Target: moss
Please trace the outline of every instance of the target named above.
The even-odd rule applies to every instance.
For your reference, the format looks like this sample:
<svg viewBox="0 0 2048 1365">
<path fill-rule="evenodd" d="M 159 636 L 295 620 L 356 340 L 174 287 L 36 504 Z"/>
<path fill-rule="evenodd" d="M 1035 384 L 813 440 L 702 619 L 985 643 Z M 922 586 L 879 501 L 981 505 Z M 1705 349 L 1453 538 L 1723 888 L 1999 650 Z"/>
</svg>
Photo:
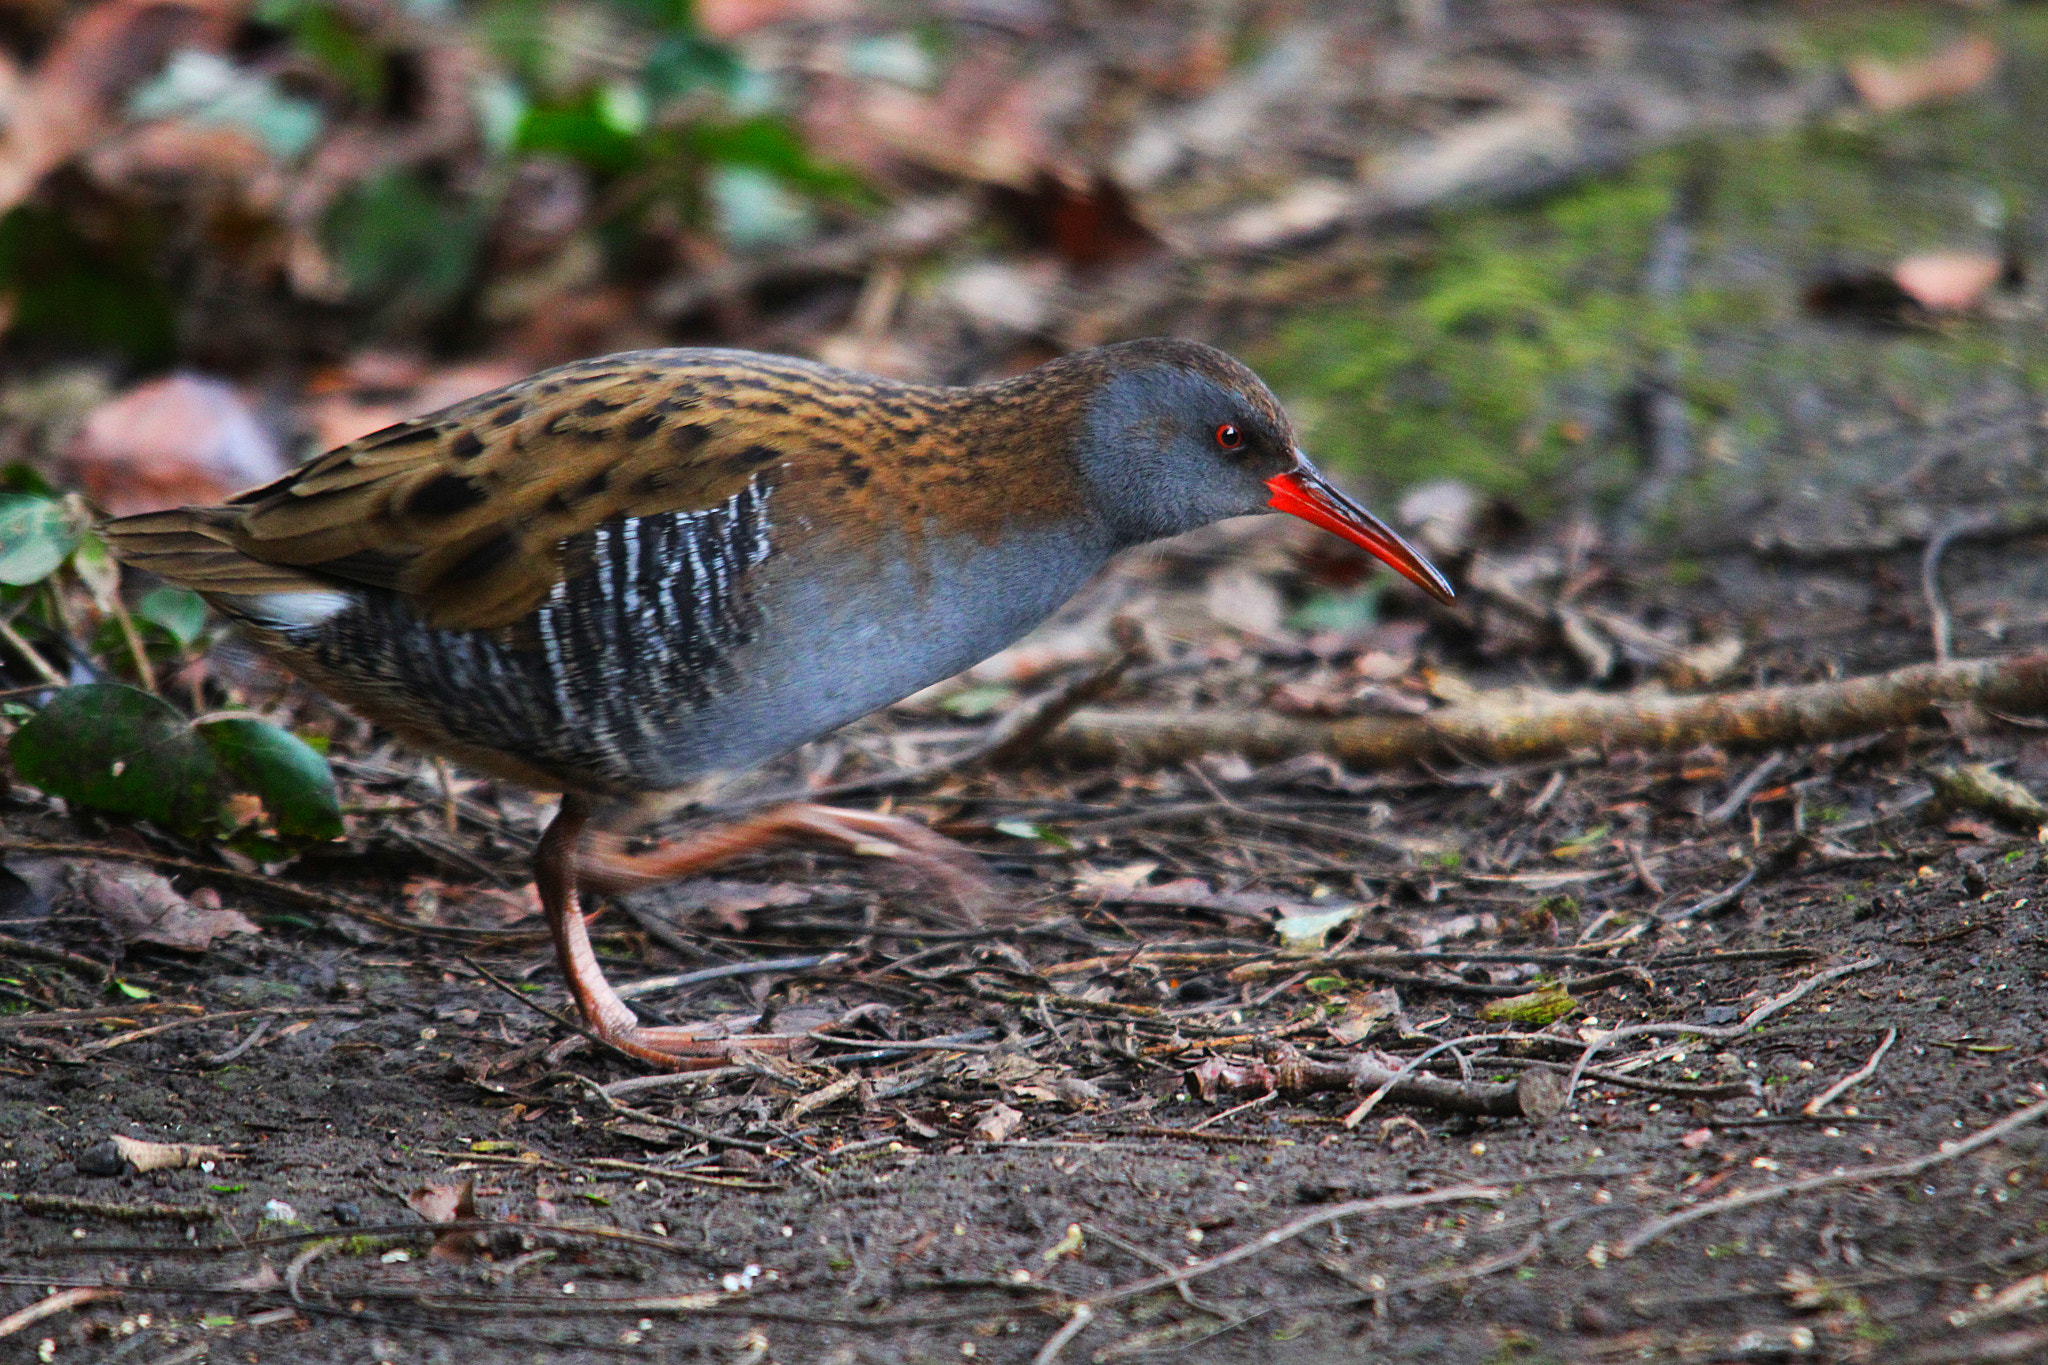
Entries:
<svg viewBox="0 0 2048 1365">
<path fill-rule="evenodd" d="M 2001 248 L 2013 226 L 2039 221 L 2048 173 L 2048 82 L 2030 74 L 2048 64 L 2048 10 L 1985 17 L 2006 55 L 2007 73 L 1983 96 L 1879 117 L 1850 110 L 1829 122 L 1779 135 L 1669 149 L 1530 205 L 1440 213 L 1429 225 L 1426 245 L 1386 264 L 1362 297 L 1310 305 L 1282 320 L 1254 360 L 1301 419 L 1311 451 L 1379 495 L 1428 478 L 1455 477 L 1539 516 L 1579 503 L 1611 508 L 1637 477 L 1645 456 L 1631 402 L 1649 376 L 1673 375 L 1693 417 L 1696 474 L 1677 500 L 1687 521 L 1842 473 L 1845 421 L 1930 422 L 1996 386 L 2048 392 L 2048 335 L 2029 322 L 1976 317 L 1926 328 L 1888 328 L 1807 311 L 1807 290 L 1827 275 L 1879 271 L 1912 251 Z M 1792 65 L 1816 71 L 1852 52 L 1908 57 L 1930 52 L 1962 30 L 1943 12 L 1891 10 L 1818 17 L 1787 50 Z M 1682 202 L 1692 233 L 1678 298 L 1652 299 L 1643 286 L 1656 234 Z"/>
<path fill-rule="evenodd" d="M 1436 244 L 1427 256 L 1393 271 L 1377 295 L 1306 313 L 1281 326 L 1260 362 L 1282 394 L 1310 416 L 1308 437 L 1319 458 L 1388 487 L 1431 477 L 1457 477 L 1488 491 L 1517 494 L 1566 470 L 1587 471 L 1604 453 L 1592 434 L 1597 407 L 1657 346 L 1681 335 L 1671 310 L 1646 310 L 1631 294 L 1653 231 L 1673 202 L 1676 159 L 1655 158 L 1624 179 L 1591 183 L 1528 211 L 1448 214 L 1436 223 Z"/>
</svg>

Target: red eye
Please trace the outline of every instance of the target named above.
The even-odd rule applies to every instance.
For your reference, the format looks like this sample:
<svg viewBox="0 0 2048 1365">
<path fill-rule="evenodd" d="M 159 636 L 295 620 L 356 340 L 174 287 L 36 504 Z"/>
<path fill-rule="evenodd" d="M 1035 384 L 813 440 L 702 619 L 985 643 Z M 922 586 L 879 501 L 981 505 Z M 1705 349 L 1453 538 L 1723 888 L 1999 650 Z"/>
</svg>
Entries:
<svg viewBox="0 0 2048 1365">
<path fill-rule="evenodd" d="M 1244 439 L 1240 429 L 1233 424 L 1225 423 L 1215 428 L 1214 437 L 1218 445 L 1225 450 L 1239 450 L 1244 444 Z"/>
</svg>

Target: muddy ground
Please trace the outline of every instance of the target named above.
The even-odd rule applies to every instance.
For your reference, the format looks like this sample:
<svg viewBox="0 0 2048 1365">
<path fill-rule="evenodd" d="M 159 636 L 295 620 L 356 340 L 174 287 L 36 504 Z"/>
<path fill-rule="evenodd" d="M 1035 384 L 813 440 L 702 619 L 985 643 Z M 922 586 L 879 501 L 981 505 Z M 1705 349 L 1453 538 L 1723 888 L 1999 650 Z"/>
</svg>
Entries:
<svg viewBox="0 0 2048 1365">
<path fill-rule="evenodd" d="M 979 854 L 999 890 L 983 922 L 878 858 L 784 849 L 606 911 L 597 941 L 616 982 L 736 968 L 636 998 L 672 1020 L 728 1016 L 807 1035 L 796 1051 L 668 1079 L 575 1034 L 522 870 L 544 813 L 527 794 L 444 774 L 229 653 L 211 665 L 244 702 L 334 743 L 349 839 L 275 870 L 71 812 L 19 783 L 0 801 L 0 1359 L 78 1362 L 1080 1362 L 1776 1360 L 1926 1362 L 2048 1359 L 2048 1064 L 2040 825 L 1933 800 L 1930 768 L 1972 762 L 2048 791 L 2042 720 L 1955 708 L 1826 745 L 1648 754 L 1591 742 L 1567 759 L 1348 772 L 1315 758 L 1258 766 L 1221 754 L 1154 770 L 1025 761 L 850 794 L 931 821 Z M 1251 355 L 1382 511 L 1451 455 L 1479 515 L 1444 536 L 1462 605 L 1427 609 L 1304 535 L 1218 533 L 1138 561 L 1008 663 L 813 746 L 755 792 L 888 777 L 961 751 L 999 714 L 1103 656 L 1116 613 L 1143 626 L 1145 654 L 1103 704 L 1401 715 L 1458 702 L 1472 686 L 1722 689 L 1853 676 L 1929 659 L 1939 601 L 1963 659 L 2039 647 L 2048 636 L 2041 486 L 2048 223 L 2039 123 L 2048 34 L 2032 7 L 1983 13 L 2010 60 L 1982 93 L 1902 116 L 1839 116 L 1847 88 L 1818 62 L 1910 24 L 1914 52 L 1956 28 L 1953 12 L 1884 7 L 1766 53 L 1631 9 L 1627 23 L 1674 41 L 1585 45 L 1618 67 L 1701 53 L 1797 106 L 1736 97 L 1764 139 L 1569 158 L 1513 185 L 1556 190 L 1518 219 L 1452 216 L 1381 239 L 1310 242 L 1284 305 L 1110 311 Z M 1812 294 L 1936 247 L 2011 258 L 1997 291 L 1960 318 L 1811 307 Z M 192 905 L 249 917 L 199 950 L 148 946 L 110 917 L 121 877 L 150 873 Z M 1518 1114 L 1476 1115 L 1299 1080 L 1376 1057 Z M 1554 58 L 1508 46 L 1428 96 L 1461 111 L 1481 85 L 1517 109 Z M 1329 942 L 1286 951 L 1274 922 L 1331 910 Z M 143 1174 L 113 1137 L 181 1146 Z M 809 335 L 774 330 L 699 338 L 789 348 Z M 1561 1113 L 1534 1083 L 1585 1066 Z M 1922 556 L 1955 536 L 1930 594 Z M 1746 124 L 1708 109 L 1685 127 Z"/>
<path fill-rule="evenodd" d="M 8 1357 L 83 1361 L 1056 1360 L 2028 1360 L 2048 1351 L 2037 1274 L 2048 1261 L 2048 1124 L 1950 1154 L 1944 1148 L 2042 1100 L 2044 851 L 2031 830 L 1925 800 L 1930 762 L 1993 761 L 2024 782 L 2048 769 L 2036 721 L 1958 715 L 1866 740 L 1759 754 L 1585 754 L 1565 763 L 1351 775 L 1314 761 L 1260 770 L 1221 758 L 1162 773 L 1028 767 L 925 784 L 901 802 L 985 853 L 1005 895 L 993 929 L 966 929 L 948 901 L 868 860 L 811 850 L 766 854 L 602 920 L 601 948 L 618 980 L 760 959 L 840 957 L 648 998 L 672 1019 L 775 1009 L 780 1024 L 836 1038 L 691 1078 L 652 1079 L 538 1014 L 568 1006 L 519 884 L 536 811 L 519 794 L 468 787 L 451 836 L 432 772 L 392 750 L 355 764 L 351 797 L 388 813 L 326 864 L 286 868 L 282 881 L 392 918 L 380 925 L 223 877 L 171 871 L 261 924 L 196 954 L 117 944 L 62 870 L 77 854 L 17 850 L 6 950 L 0 1305 L 13 1312 L 71 1285 L 107 1291 L 14 1334 Z M 1822 678 L 1847 637 L 1859 670 L 1925 657 L 1925 615 L 1904 560 L 1810 569 L 1840 632 L 1794 612 L 1741 615 L 1733 564 L 1682 591 L 1616 571 L 1593 596 L 1617 611 L 1740 621 L 1751 644 L 1737 680 Z M 1568 1070 L 1605 1029 L 1685 1023 L 1707 1032 L 1617 1035 L 1555 1118 L 1470 1117 L 1388 1100 L 1350 1126 L 1358 1091 L 1199 1094 L 1198 1066 L 1419 1053 L 1465 1035 L 1494 1039 L 1434 1053 L 1428 1071 L 1485 1084 Z M 1124 685 L 1115 703 L 1217 702 L 1329 685 L 1331 660 L 1217 627 Z M 112 845 L 137 864 L 190 851 L 59 815 L 21 791 L 3 817 L 9 841 Z M 844 778 L 962 722 L 930 707 L 900 708 L 810 762 Z M 1419 637 L 1423 664 L 1472 649 L 1453 615 L 1402 617 L 1400 608 L 1332 659 Z M 1270 919 L 1336 904 L 1360 908 L 1320 958 L 1278 953 Z M 202 1167 L 123 1175 L 112 1136 L 220 1147 Z M 1548 980 L 1572 991 L 1566 1015 L 1484 1020 L 1481 1009 Z M 2031 545 L 1959 550 L 1946 575 L 1960 595 Z M 1219 569 L 1164 557 L 1132 576 L 1162 591 Z M 473 1181 L 473 1231 L 429 1228 Z M 1532 656 L 1563 680 L 1570 654 L 1556 643 Z M 1697 908 L 1755 870 L 1741 896 Z M 1717 1210 L 1738 1191 L 1783 1193 Z"/>
</svg>

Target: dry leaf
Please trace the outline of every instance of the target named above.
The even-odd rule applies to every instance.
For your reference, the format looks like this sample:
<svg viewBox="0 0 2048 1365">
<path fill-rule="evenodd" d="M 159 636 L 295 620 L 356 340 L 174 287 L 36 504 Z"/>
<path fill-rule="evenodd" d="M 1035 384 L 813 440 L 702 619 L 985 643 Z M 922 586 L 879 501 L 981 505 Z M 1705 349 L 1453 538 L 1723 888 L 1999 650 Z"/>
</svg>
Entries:
<svg viewBox="0 0 2048 1365">
<path fill-rule="evenodd" d="M 264 1292 L 281 1287 L 285 1283 L 282 1277 L 269 1262 L 265 1261 L 252 1271 L 224 1282 L 219 1287 L 224 1290 L 246 1292 Z"/>
<path fill-rule="evenodd" d="M 1350 1002 L 1343 1016 L 1327 1025 L 1329 1033 L 1340 1042 L 1348 1045 L 1361 1042 L 1375 1030 L 1381 1022 L 1399 1016 L 1401 1006 L 1397 992 L 1391 988 L 1382 988 Z"/>
<path fill-rule="evenodd" d="M 178 49 L 217 47 L 225 34 L 228 5 L 184 0 L 104 0 L 71 22 L 32 72 L 11 89 L 8 106 L 0 109 L 0 213 L 16 206 L 34 191 L 43 177 L 104 135 L 120 98 Z"/>
<path fill-rule="evenodd" d="M 474 1200 L 474 1181 L 472 1177 L 457 1184 L 433 1183 L 418 1186 L 406 1196 L 406 1203 L 427 1222 L 436 1224 L 459 1220 L 475 1219 L 476 1215 Z"/>
<path fill-rule="evenodd" d="M 1121 187 L 1099 173 L 1079 186 L 1041 169 L 1027 190 L 1001 186 L 992 197 L 993 207 L 1017 228 L 1029 249 L 1047 249 L 1064 261 L 1083 268 L 1136 259 L 1160 248 L 1159 238 L 1140 220 L 1135 204 Z"/>
<path fill-rule="evenodd" d="M 220 380 L 182 373 L 141 384 L 95 409 L 86 419 L 68 455 L 69 471 L 79 487 L 115 516 L 179 505 L 218 502 L 235 491 L 277 477 L 287 466 L 276 442 L 255 418 L 234 388 Z"/>
<path fill-rule="evenodd" d="M 1850 57 L 1844 69 L 1853 88 L 1866 107 L 1884 113 L 1922 104 L 1956 99 L 1979 88 L 1996 72 L 2001 54 L 1995 42 L 1980 34 L 1972 34 L 1931 55 L 1915 60 L 1896 62 L 1870 55 Z"/>
<path fill-rule="evenodd" d="M 1902 259 L 1893 268 L 1893 279 L 1904 292 L 1923 307 L 1933 312 L 1962 312 L 1977 306 L 2004 273 L 2004 262 L 1997 256 L 1984 253 L 1951 252 L 1923 254 Z"/>
<path fill-rule="evenodd" d="M 996 1102 L 979 1117 L 972 1128 L 973 1136 L 983 1141 L 1000 1142 L 1007 1140 L 1023 1122 L 1024 1116 L 1021 1112 L 1001 1102 Z"/>
<path fill-rule="evenodd" d="M 1086 868 L 1074 880 L 1075 893 L 1088 894 L 1129 893 L 1144 885 L 1152 874 L 1158 871 L 1159 865 L 1156 861 L 1140 861 L 1112 868 Z"/>
<path fill-rule="evenodd" d="M 428 1223 L 437 1225 L 457 1221 L 475 1220 L 478 1216 L 474 1199 L 474 1177 L 469 1177 L 459 1184 L 433 1183 L 417 1187 L 406 1196 L 406 1203 Z M 431 1259 L 466 1261 L 474 1256 L 476 1248 L 475 1234 L 464 1231 L 448 1231 L 438 1236 L 429 1253 Z"/>
<path fill-rule="evenodd" d="M 115 1134 L 107 1142 L 127 1168 L 138 1174 L 161 1170 L 195 1169 L 206 1163 L 228 1160 L 231 1154 L 222 1147 L 188 1143 L 161 1143 Z"/>
<path fill-rule="evenodd" d="M 198 906 L 177 892 L 164 876 L 150 871 L 101 862 L 85 862 L 74 871 L 73 886 L 77 895 L 99 913 L 109 930 L 125 942 L 146 942 L 188 951 L 204 951 L 216 937 L 226 933 L 259 933 L 258 926 L 236 911 Z"/>
<path fill-rule="evenodd" d="M 542 910 L 537 890 L 531 882 L 510 890 L 478 885 L 452 884 L 436 878 L 420 876 L 408 880 L 403 891 L 413 918 L 426 923 L 502 929 L 537 916 Z"/>
</svg>

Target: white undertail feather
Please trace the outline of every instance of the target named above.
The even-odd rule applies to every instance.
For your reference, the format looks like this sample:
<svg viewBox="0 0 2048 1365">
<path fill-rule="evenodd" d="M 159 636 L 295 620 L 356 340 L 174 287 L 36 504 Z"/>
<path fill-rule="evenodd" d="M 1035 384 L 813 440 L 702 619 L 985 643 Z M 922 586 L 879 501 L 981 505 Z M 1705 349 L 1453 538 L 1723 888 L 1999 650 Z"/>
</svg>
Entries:
<svg viewBox="0 0 2048 1365">
<path fill-rule="evenodd" d="M 333 590 L 311 590 L 300 592 L 278 592 L 236 597 L 233 610 L 256 625 L 284 631 L 296 631 L 318 626 L 350 606 L 353 600 L 348 594 Z"/>
</svg>

